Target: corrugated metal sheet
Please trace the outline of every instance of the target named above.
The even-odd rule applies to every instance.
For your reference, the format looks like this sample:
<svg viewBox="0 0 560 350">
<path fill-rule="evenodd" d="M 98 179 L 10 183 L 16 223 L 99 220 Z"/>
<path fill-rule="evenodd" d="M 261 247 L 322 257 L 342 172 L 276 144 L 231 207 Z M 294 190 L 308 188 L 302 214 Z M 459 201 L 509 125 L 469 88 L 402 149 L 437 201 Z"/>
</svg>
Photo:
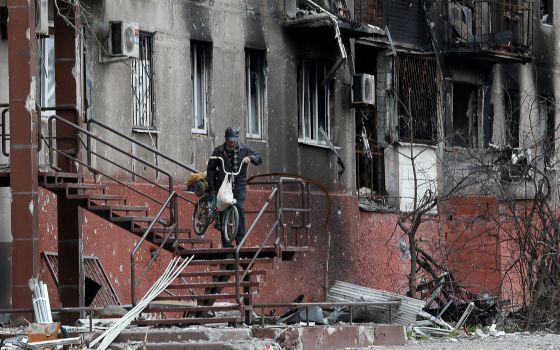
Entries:
<svg viewBox="0 0 560 350">
<path fill-rule="evenodd" d="M 412 298 L 393 293 L 368 288 L 340 281 L 335 281 L 334 286 L 327 292 L 327 301 L 332 302 L 341 302 L 350 301 L 357 302 L 361 301 L 382 302 L 400 300 L 401 302 L 400 306 L 393 308 L 392 319 L 393 323 L 409 325 L 415 322 L 417 315 L 424 307 L 425 301 Z M 368 307 L 367 312 L 367 318 L 377 323 L 389 323 L 389 307 Z M 357 318 L 366 316 L 364 311 L 360 311 L 356 310 L 355 314 Z"/>
</svg>

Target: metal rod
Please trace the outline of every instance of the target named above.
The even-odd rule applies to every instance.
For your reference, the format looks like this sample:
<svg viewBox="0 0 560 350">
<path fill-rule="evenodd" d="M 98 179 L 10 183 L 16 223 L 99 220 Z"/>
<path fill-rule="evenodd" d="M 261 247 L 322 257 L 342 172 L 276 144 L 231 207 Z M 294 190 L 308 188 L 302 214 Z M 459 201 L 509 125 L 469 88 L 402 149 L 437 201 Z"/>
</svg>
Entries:
<svg viewBox="0 0 560 350">
<path fill-rule="evenodd" d="M 91 119 L 86 123 L 90 124 L 94 124 L 106 129 L 126 139 L 131 142 L 148 150 L 173 163 L 179 166 L 192 172 L 199 172 L 196 169 L 191 167 L 168 156 L 162 153 L 156 149 L 144 143 L 138 141 L 126 135 L 107 125 L 96 120 Z"/>
<path fill-rule="evenodd" d="M 146 239 L 148 235 L 151 231 L 157 221 L 161 216 L 174 196 L 176 195 L 174 190 L 167 199 L 153 220 L 145 231 L 139 242 L 137 243 L 130 256 L 131 260 L 131 300 L 133 305 L 137 304 L 136 303 L 136 287 L 135 266 L 135 256 L 141 245 Z"/>
<path fill-rule="evenodd" d="M 106 173 L 96 170 L 99 173 L 115 182 L 116 182 L 128 188 L 132 191 L 144 197 L 153 201 L 158 204 L 162 204 L 164 203 L 154 198 L 147 195 L 113 176 L 109 175 Z M 57 149 L 53 149 L 53 151 L 66 157 L 76 162 L 89 168 L 86 163 L 65 153 L 64 152 Z M 59 169 L 60 172 L 60 168 L 54 167 L 56 166 L 51 165 L 52 168 Z"/>
<path fill-rule="evenodd" d="M 168 182 L 169 184 L 169 193 L 173 192 L 173 179 L 171 174 L 157 166 L 154 165 L 139 157 L 134 155 L 127 151 L 120 148 L 101 138 L 87 130 L 80 127 L 64 119 L 59 116 L 54 115 L 54 116 L 49 117 L 49 126 L 53 125 L 52 124 L 52 120 L 57 120 L 57 122 L 61 122 L 94 139 L 117 151 L 118 151 L 141 163 L 150 167 L 153 169 L 161 172 L 169 178 Z M 53 128 L 49 127 L 49 136 L 52 137 L 52 129 Z"/>
<path fill-rule="evenodd" d="M 274 188 L 268 198 L 266 203 L 263 206 L 260 213 L 257 216 L 242 240 L 238 245 L 235 252 L 236 284 L 236 300 L 240 306 L 241 302 L 240 293 L 239 258 L 240 256 L 240 251 L 242 247 L 252 233 L 255 226 L 260 218 L 266 210 L 269 205 L 271 201 L 275 196 L 278 190 L 277 188 Z M 258 255 L 262 248 L 262 244 L 259 250 L 255 254 L 251 262 L 248 266 L 244 273 L 243 278 L 244 278 L 250 268 Z M 269 235 L 270 237 L 270 231 L 264 241 L 265 242 Z"/>
</svg>

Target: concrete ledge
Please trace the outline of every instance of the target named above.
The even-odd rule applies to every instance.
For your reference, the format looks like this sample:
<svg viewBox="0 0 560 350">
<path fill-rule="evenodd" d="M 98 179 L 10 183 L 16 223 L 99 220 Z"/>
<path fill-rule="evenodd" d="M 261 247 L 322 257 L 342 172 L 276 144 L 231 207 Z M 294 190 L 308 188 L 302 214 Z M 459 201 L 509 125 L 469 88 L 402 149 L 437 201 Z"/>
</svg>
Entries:
<svg viewBox="0 0 560 350">
<path fill-rule="evenodd" d="M 276 349 L 280 346 L 285 349 L 303 350 L 308 349 L 319 349 L 324 350 L 378 346 L 397 346 L 406 344 L 406 335 L 404 325 L 376 325 L 372 324 L 360 325 L 341 324 L 336 326 L 317 326 L 305 327 L 301 326 L 287 327 L 281 327 L 227 328 L 193 327 L 181 328 L 176 327 L 166 328 L 139 328 L 126 330 L 120 334 L 113 345 L 118 348 L 117 344 L 146 344 L 146 349 L 205 349 L 209 350 L 234 349 Z"/>
<path fill-rule="evenodd" d="M 165 328 L 143 328 L 124 330 L 114 341 L 122 343 L 129 341 L 140 342 L 158 343 L 177 342 L 200 341 L 225 342 L 237 342 L 252 339 L 251 329 L 247 328 L 219 328 L 199 327 L 177 328 L 179 327 Z"/>
<path fill-rule="evenodd" d="M 404 325 L 377 325 L 375 328 L 375 338 L 374 345 L 379 346 L 397 346 L 406 344 L 406 331 Z"/>
</svg>

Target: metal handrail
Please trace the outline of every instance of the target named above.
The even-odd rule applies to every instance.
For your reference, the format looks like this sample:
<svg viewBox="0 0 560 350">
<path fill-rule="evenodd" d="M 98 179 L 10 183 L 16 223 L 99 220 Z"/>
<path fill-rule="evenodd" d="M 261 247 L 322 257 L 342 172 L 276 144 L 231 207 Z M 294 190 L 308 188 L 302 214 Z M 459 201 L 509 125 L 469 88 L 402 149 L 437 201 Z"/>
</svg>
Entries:
<svg viewBox="0 0 560 350">
<path fill-rule="evenodd" d="M 237 246 L 235 252 L 235 267 L 236 301 L 241 306 L 241 290 L 240 292 L 241 283 L 245 278 L 255 263 L 260 253 L 271 236 L 273 232 L 276 232 L 276 238 L 274 243 L 277 248 L 281 241 L 279 234 L 279 228 L 284 232 L 284 245 L 287 245 L 287 240 L 283 215 L 285 211 L 294 212 L 303 212 L 301 225 L 295 228 L 305 228 L 308 233 L 310 228 L 309 221 L 309 185 L 303 180 L 291 177 L 281 177 L 275 182 L 270 181 L 257 183 L 262 184 L 276 184 L 277 186 L 273 188 L 267 200 L 259 212 L 242 240 Z M 276 199 L 275 214 L 275 220 L 271 228 L 262 241 L 250 262 L 244 270 L 242 276 L 240 276 L 240 252 L 245 243 L 251 235 L 254 229 L 262 216 L 267 210 L 273 199 Z M 302 208 L 284 208 L 282 198 L 283 190 L 283 186 L 290 183 L 298 185 L 301 191 L 302 197 Z M 310 239 L 308 235 L 308 243 L 309 245 Z"/>
<path fill-rule="evenodd" d="M 162 206 L 159 211 L 145 231 L 143 235 L 132 251 L 130 256 L 131 262 L 131 301 L 134 306 L 136 303 L 136 287 L 138 282 L 136 282 L 136 275 L 135 256 L 143 242 L 146 241 L 147 237 L 151 232 L 156 223 L 161 217 L 163 213 L 176 197 L 176 193 L 174 190 L 169 196 Z M 166 243 L 170 233 L 173 230 L 170 230 L 161 244 L 165 244 Z M 151 266 L 152 262 L 156 258 L 152 257 L 152 261 L 150 262 L 149 266 Z M 174 222 L 173 229 L 176 230 L 177 228 L 176 226 Z"/>
<path fill-rule="evenodd" d="M 237 246 L 235 253 L 236 279 L 236 300 L 240 306 L 241 305 L 240 286 L 241 282 L 246 276 L 248 272 L 256 260 L 256 259 L 273 231 L 275 231 L 279 224 L 278 216 L 272 228 L 266 236 L 253 258 L 245 270 L 242 277 L 240 278 L 239 264 L 240 256 L 240 251 L 246 241 L 253 231 L 254 228 L 263 214 L 266 210 L 278 192 L 278 188 L 274 188 L 263 206 L 247 232 L 241 242 Z M 277 237 L 276 243 L 278 243 L 278 235 Z"/>
<path fill-rule="evenodd" d="M 89 130 L 90 124 L 94 124 L 114 133 L 119 136 L 137 145 L 142 147 L 167 160 L 183 168 L 192 172 L 198 172 L 198 170 L 172 158 L 152 147 L 146 144 L 136 140 L 103 123 L 93 119 L 90 119 L 87 123 Z"/>
<path fill-rule="evenodd" d="M 54 152 L 60 153 L 87 167 L 93 171 L 100 173 L 102 172 L 93 168 L 90 158 L 87 163 L 86 163 L 54 147 L 53 136 L 53 120 L 64 124 L 87 136 L 89 140 L 94 139 L 114 150 L 115 150 L 127 156 L 132 159 L 137 161 L 167 176 L 168 178 L 168 193 L 172 193 L 174 191 L 173 178 L 170 173 L 159 167 L 137 156 L 133 155 L 119 147 L 116 146 L 87 130 L 82 128 L 75 124 L 57 115 L 49 116 L 48 123 L 48 137 L 49 159 L 49 163 L 52 168 L 59 171 L 62 170 L 54 163 Z M 147 198 L 161 204 L 161 202 L 127 185 L 127 187 Z M 114 177 L 104 173 L 103 175 L 118 183 L 125 184 Z M 173 223 L 173 210 L 174 204 L 170 208 L 170 215 L 171 223 Z M 94 154 L 97 156 L 97 152 L 92 152 L 88 146 L 87 150 L 89 155 Z M 122 166 L 121 168 L 129 172 L 141 176 Z M 148 181 L 153 184 L 160 185 L 152 181 Z M 91 146 L 91 140 L 88 144 Z"/>
</svg>

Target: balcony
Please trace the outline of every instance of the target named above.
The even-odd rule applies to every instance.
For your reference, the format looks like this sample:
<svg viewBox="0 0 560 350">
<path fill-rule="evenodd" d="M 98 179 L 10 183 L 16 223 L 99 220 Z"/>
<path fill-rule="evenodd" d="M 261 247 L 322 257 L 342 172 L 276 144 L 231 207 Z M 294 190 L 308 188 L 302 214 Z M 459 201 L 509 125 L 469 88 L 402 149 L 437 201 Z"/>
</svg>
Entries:
<svg viewBox="0 0 560 350">
<path fill-rule="evenodd" d="M 287 29 L 294 30 L 300 30 L 304 29 L 307 31 L 313 29 L 317 32 L 337 26 L 342 36 L 349 38 L 358 38 L 378 36 L 384 36 L 385 32 L 380 28 L 366 22 L 351 19 L 351 11 L 346 5 L 346 1 L 340 0 L 335 1 L 317 0 L 284 0 L 284 16 L 285 20 L 284 25 Z"/>
<path fill-rule="evenodd" d="M 490 0 L 460 0 L 456 1 L 444 1 L 444 17 L 447 28 L 443 38 L 445 54 L 449 56 L 454 56 L 495 63 L 512 63 L 516 62 L 523 63 L 530 62 L 532 58 L 533 30 L 533 14 L 534 3 L 530 0 L 505 0 L 500 1 Z"/>
</svg>

